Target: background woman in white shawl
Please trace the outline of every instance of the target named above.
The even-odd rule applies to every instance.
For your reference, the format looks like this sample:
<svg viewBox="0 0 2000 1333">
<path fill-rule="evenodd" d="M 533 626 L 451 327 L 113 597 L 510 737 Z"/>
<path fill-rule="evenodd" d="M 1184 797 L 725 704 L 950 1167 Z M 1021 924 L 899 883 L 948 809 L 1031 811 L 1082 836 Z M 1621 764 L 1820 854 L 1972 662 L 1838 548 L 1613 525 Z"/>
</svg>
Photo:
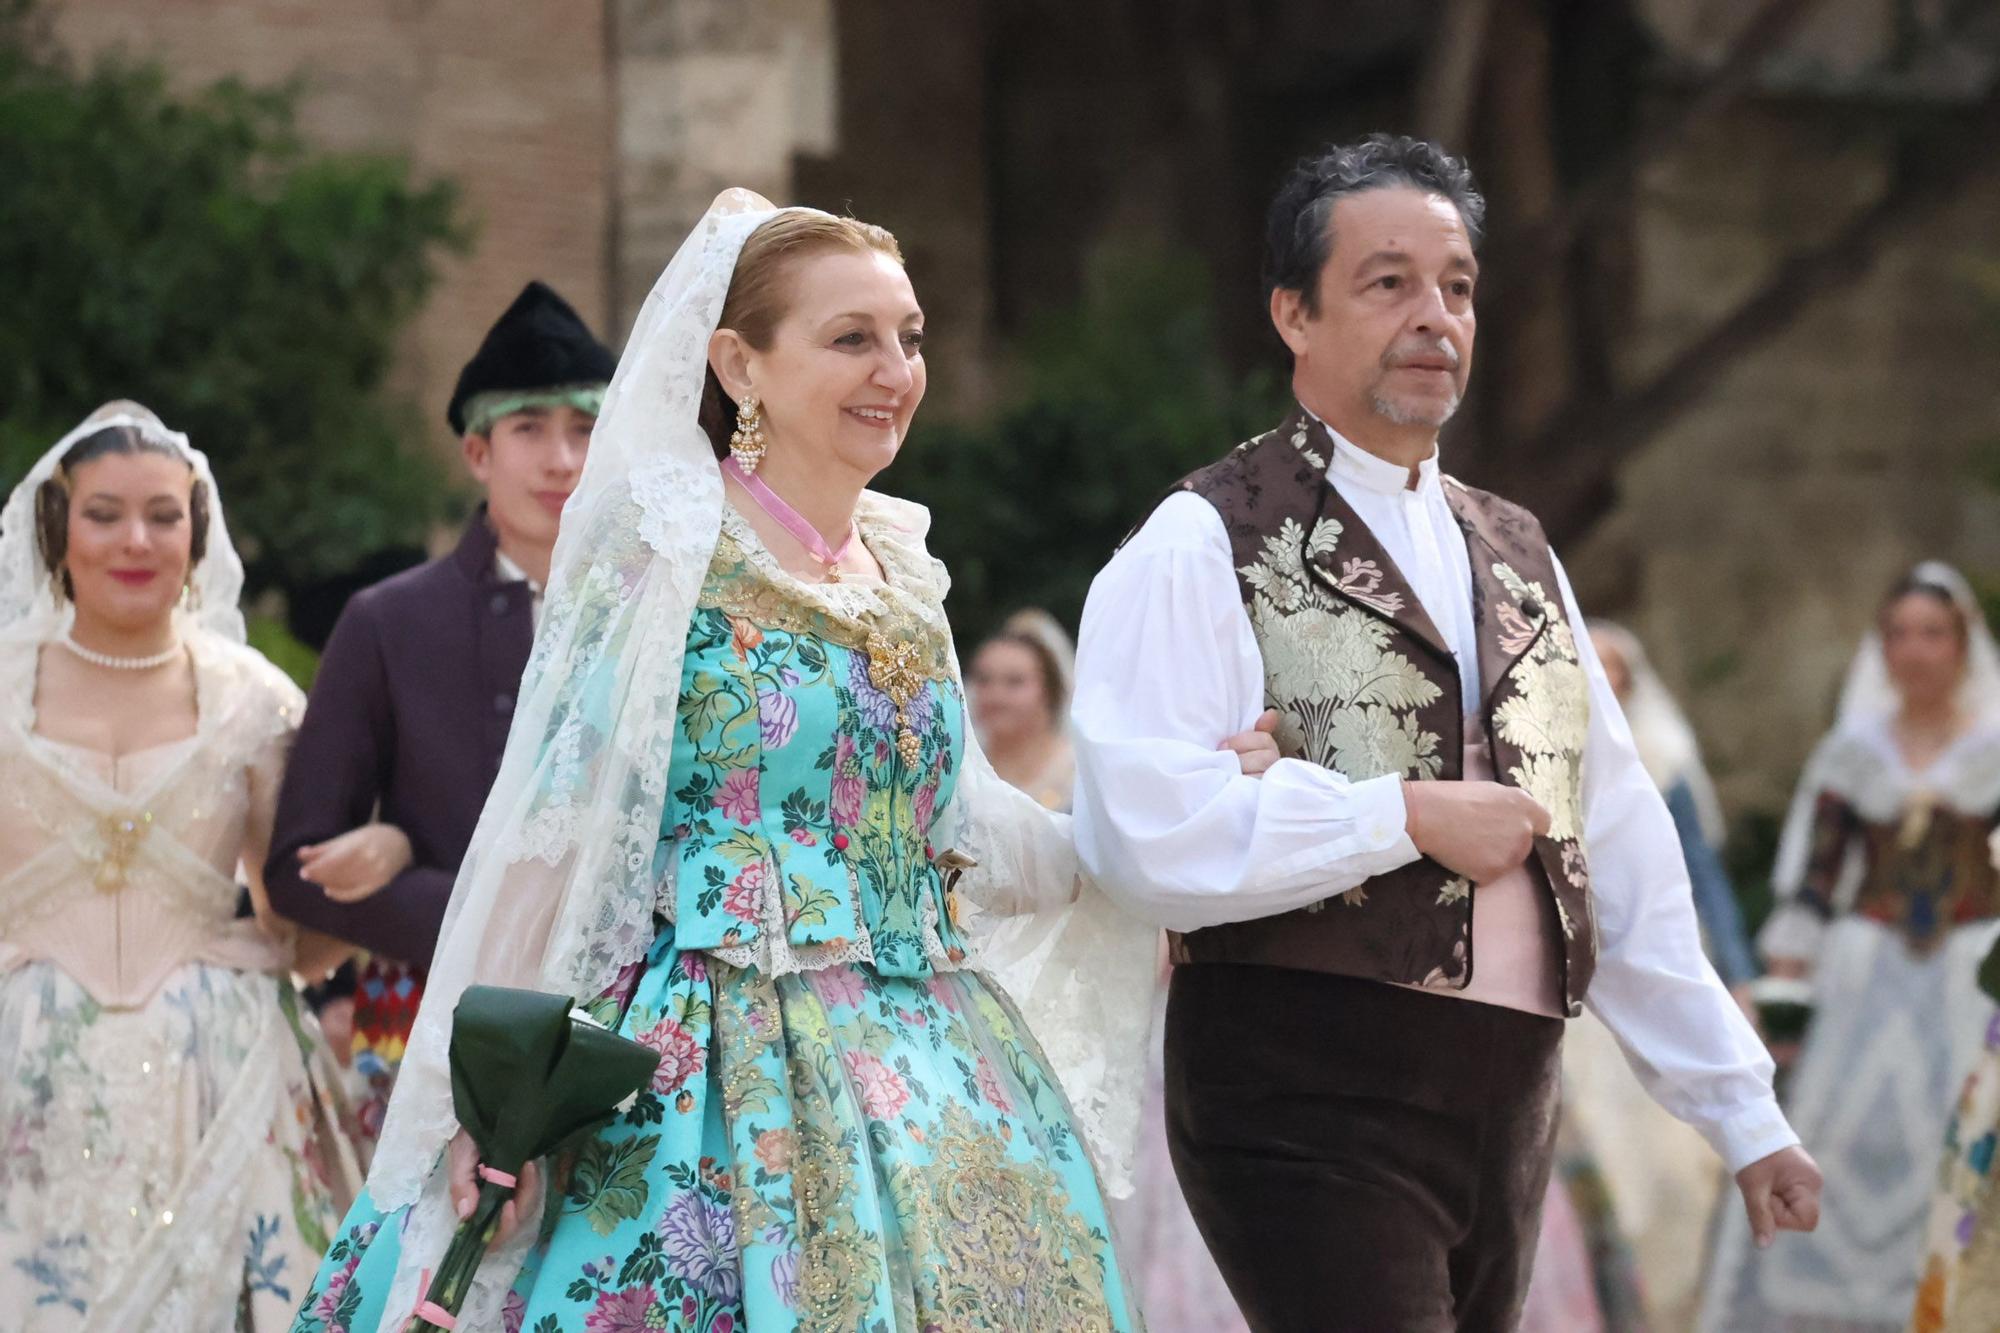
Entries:
<svg viewBox="0 0 2000 1333">
<path fill-rule="evenodd" d="M 244 577 L 206 458 L 145 407 L 109 403 L 47 451 L 0 510 L 0 891 L 0 1324 L 18 1333 L 124 1329 L 152 1333 L 264 1333 L 286 1326 L 326 1235 L 359 1184 L 331 1091 L 336 1070 L 313 1021 L 302 1014 L 289 968 L 325 972 L 345 947 L 295 930 L 270 912 L 261 881 L 279 783 L 304 701 L 298 688 L 247 644 L 238 602 Z"/>
<path fill-rule="evenodd" d="M 1702 1322 L 1708 1330 L 1901 1329 L 1910 1315 L 1944 1119 L 1959 1077 L 1969 1067 L 1994 1006 L 1975 986 L 1976 967 L 1994 937 L 2000 890 L 1986 847 L 2000 804 L 2000 657 L 1973 592 L 1956 571 L 1934 562 L 1920 565 L 1892 588 L 1848 676 L 1837 724 L 1813 754 L 1786 825 L 1772 882 L 1780 902 L 1758 939 L 1772 974 L 1810 979 L 1815 1010 L 1790 1084 L 1788 1115 L 1826 1173 L 1825 1204 L 1817 1233 L 1780 1236 L 1768 1252 L 1753 1249 L 1739 1217 L 1727 1217 L 1718 1235 Z"/>
<path fill-rule="evenodd" d="M 453 1229 L 472 1165 L 455 1138 L 446 1057 L 451 1006 L 473 981 L 579 995 L 664 1056 L 653 1084 L 630 1112 L 590 1139 L 557 1200 L 526 1190 L 523 1224 L 486 1260 L 460 1319 L 466 1328 L 911 1329 L 971 1321 L 1015 1329 L 1133 1326 L 1085 1143 L 1115 1189 L 1134 1135 L 1153 940 L 1079 882 L 1065 822 L 998 780 L 969 736 L 942 603 L 946 579 L 922 547 L 927 514 L 862 487 L 895 456 L 923 389 L 921 313 L 887 232 L 733 191 L 717 199 L 649 295 L 611 385 L 554 554 L 545 611 L 500 773 L 463 866 L 372 1172 L 300 1315 L 299 1329 L 398 1328 Z M 997 970 L 1041 1041 L 1038 1047 L 971 960 Z"/>
<path fill-rule="evenodd" d="M 1068 730 L 1068 703 L 1074 676 L 1075 649 L 1070 636 L 1048 611 L 1027 607 L 1008 617 L 999 631 L 980 644 L 968 665 L 968 686 L 972 720 L 983 749 L 999 776 L 1049 809 L 1068 812 L 1072 803 L 1075 769 L 1074 753 Z"/>
</svg>

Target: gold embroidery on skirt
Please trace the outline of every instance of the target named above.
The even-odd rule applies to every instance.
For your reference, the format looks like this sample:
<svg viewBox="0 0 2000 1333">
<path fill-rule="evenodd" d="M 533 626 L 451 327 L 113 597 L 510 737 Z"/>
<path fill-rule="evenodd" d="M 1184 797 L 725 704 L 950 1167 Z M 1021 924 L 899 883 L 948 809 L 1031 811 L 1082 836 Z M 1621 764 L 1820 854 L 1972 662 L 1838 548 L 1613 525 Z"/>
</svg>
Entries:
<svg viewBox="0 0 2000 1333">
<path fill-rule="evenodd" d="M 920 1318 L 948 1332 L 1003 1329 L 1026 1333 L 1099 1333 L 1113 1327 L 1091 1232 L 1073 1211 L 1067 1191 L 1046 1163 L 1013 1161 L 1001 1136 L 979 1124 L 963 1106 L 949 1101 L 943 1107 L 929 1165 L 898 1164 L 891 1192 L 915 1210 L 922 1243 L 931 1248 L 926 1287 L 919 1295 Z"/>
<path fill-rule="evenodd" d="M 776 979 L 755 969 L 739 969 L 711 958 L 725 1122 L 734 1134 L 739 1115 L 773 1112 L 784 1094 L 754 1063 L 784 1041 L 793 1125 L 791 1169 L 800 1259 L 798 1275 L 799 1327 L 803 1330 L 858 1329 L 870 1308 L 877 1274 L 873 1257 L 882 1240 L 855 1221 L 857 1148 L 840 1137 L 829 1086 L 813 1056 L 833 1046 L 823 1013 L 804 1020 L 794 1013 L 792 1040 L 786 1040 L 786 1019 Z M 781 1220 L 748 1189 L 740 1189 L 733 1200 L 739 1247 L 746 1250 L 754 1237 Z"/>
</svg>

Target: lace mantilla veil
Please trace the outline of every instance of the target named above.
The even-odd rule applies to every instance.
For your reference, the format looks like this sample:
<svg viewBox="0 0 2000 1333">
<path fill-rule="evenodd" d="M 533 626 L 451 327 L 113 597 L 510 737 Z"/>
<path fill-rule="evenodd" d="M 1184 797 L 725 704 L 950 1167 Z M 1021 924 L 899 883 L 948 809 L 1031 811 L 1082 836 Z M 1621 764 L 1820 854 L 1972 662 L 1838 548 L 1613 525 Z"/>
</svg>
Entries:
<svg viewBox="0 0 2000 1333">
<path fill-rule="evenodd" d="M 1974 590 L 1958 570 L 1934 559 L 1917 564 L 1910 577 L 1917 584 L 1946 594 L 1957 608 L 1967 628 L 1967 660 L 1959 691 L 1960 708 L 1974 726 L 2000 723 L 2000 651 Z M 1867 633 L 1844 679 L 1834 732 L 1871 725 L 1894 716 L 1901 704 L 1891 680 L 1879 627 Z M 1813 814 L 1818 794 L 1827 785 L 1829 748 L 1822 744 L 1803 774 L 1783 827 L 1772 878 L 1773 887 L 1782 895 L 1794 894 L 1804 879 L 1812 849 Z M 1799 931 L 1767 928 L 1759 940 L 1766 953 L 1800 953 L 1806 948 Z"/>
<path fill-rule="evenodd" d="M 73 608 L 56 598 L 52 577 L 40 558 L 35 531 L 36 497 L 42 484 L 54 476 L 64 456 L 79 441 L 103 429 L 125 426 L 184 459 L 206 489 L 209 518 L 205 555 L 192 571 L 189 597 L 175 615 L 181 633 L 206 632 L 240 645 L 247 639 L 239 604 L 244 580 L 244 567 L 229 537 L 220 495 L 206 455 L 192 447 L 184 434 L 168 429 L 156 414 L 136 403 L 118 402 L 99 408 L 45 452 L 10 494 L 0 514 L 0 640 L 42 642 L 63 634 L 73 621 Z"/>
<path fill-rule="evenodd" d="M 667 790 L 686 635 L 720 533 L 724 496 L 720 468 L 697 416 L 709 346 L 744 240 L 779 211 L 750 191 L 726 190 L 709 209 L 649 293 L 605 397 L 581 480 L 566 507 L 546 589 L 545 608 L 500 769 L 459 872 L 368 1183 L 380 1209 L 411 1208 L 385 1318 L 410 1311 L 456 1226 L 439 1153 L 456 1129 L 447 1060 L 452 1010 L 467 985 L 492 983 L 590 998 L 644 958 L 654 938 L 655 852 Z M 1021 808 L 968 739 L 967 763 L 938 845 L 959 847 L 983 862 L 982 875 L 1058 876 L 1060 884 L 1028 894 L 1063 909 L 1001 919 L 976 934 L 982 966 L 1003 983 L 1049 1051 L 1111 1189 L 1126 1178 L 1137 1120 L 1153 958 L 1153 934 L 1077 879 L 1065 825 L 1019 845 L 981 812 L 1016 818 Z M 499 1305 L 536 1228 L 526 1225 L 507 1247 L 490 1252 L 461 1315 L 461 1327 L 497 1327 Z"/>
</svg>

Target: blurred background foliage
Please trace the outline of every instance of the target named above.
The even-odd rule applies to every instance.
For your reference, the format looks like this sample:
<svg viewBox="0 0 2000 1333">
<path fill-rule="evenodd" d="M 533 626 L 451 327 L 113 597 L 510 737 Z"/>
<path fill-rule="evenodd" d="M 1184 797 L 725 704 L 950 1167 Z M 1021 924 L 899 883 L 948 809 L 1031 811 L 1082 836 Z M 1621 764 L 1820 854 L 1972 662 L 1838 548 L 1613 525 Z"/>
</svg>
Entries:
<svg viewBox="0 0 2000 1333">
<path fill-rule="evenodd" d="M 373 552 L 419 544 L 430 527 L 464 508 L 413 404 L 388 388 L 399 335 L 433 286 L 439 260 L 471 243 L 452 182 L 418 180 L 399 158 L 310 150 L 295 129 L 296 87 L 257 88 L 232 80 L 176 94 L 157 65 L 112 55 L 80 68 L 50 41 L 30 0 L 0 3 L 0 268 L 0 474 L 12 478 L 99 402 L 125 396 L 147 403 L 212 457 L 255 597 L 307 597 Z M 1189 251 L 1125 237 L 1100 245 L 1075 303 L 1038 317 L 1012 342 L 1010 394 L 978 419 L 925 418 L 886 484 L 933 509 L 933 549 L 953 572 L 953 620 L 969 645 L 1019 606 L 1042 605 L 1073 625 L 1092 576 L 1154 495 L 1234 441 L 1271 426 L 1284 411 L 1285 388 L 1270 370 L 1239 374 L 1221 352 L 1209 271 Z M 313 656 L 267 616 L 256 627 L 259 646 L 304 678 Z"/>
<path fill-rule="evenodd" d="M 1015 609 L 1039 605 L 1074 626 L 1093 575 L 1154 498 L 1180 477 L 1217 457 L 1229 444 L 1276 425 L 1289 401 L 1288 388 L 1272 372 L 1232 373 L 1219 349 L 1210 278 L 1200 260 L 1187 252 L 1129 238 L 1109 241 L 1092 257 L 1079 301 L 1035 320 L 1018 342 L 1014 392 L 994 411 L 974 421 L 920 420 L 885 484 L 932 509 L 931 550 L 952 572 L 949 610 L 964 653 Z"/>
<path fill-rule="evenodd" d="M 232 79 L 186 94 L 170 91 L 158 65 L 111 56 L 82 67 L 64 56 L 28 0 L 0 0 L 0 332 L 0 475 L 11 479 L 100 402 L 123 396 L 144 402 L 211 456 L 253 594 L 297 589 L 347 568 L 359 553 L 419 541 L 452 500 L 412 404 L 384 390 L 400 332 L 431 290 L 440 257 L 470 243 L 452 184 L 418 180 L 398 158 L 309 150 L 295 129 L 296 87 L 254 88 Z"/>
</svg>

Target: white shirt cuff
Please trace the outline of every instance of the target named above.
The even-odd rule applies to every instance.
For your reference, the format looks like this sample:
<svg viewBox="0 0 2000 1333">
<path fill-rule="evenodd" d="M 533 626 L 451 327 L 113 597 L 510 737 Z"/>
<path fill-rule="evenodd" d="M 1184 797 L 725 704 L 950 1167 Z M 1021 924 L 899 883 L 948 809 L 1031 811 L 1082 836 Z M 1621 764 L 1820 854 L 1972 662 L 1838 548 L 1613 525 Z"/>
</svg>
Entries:
<svg viewBox="0 0 2000 1333">
<path fill-rule="evenodd" d="M 1350 884 L 1359 883 L 1418 859 L 1420 854 L 1406 831 L 1407 816 L 1400 777 L 1391 775 L 1350 784 L 1342 795 L 1351 804 L 1340 819 L 1350 830 L 1347 836 L 1329 838 L 1304 847 L 1268 866 L 1268 874 L 1272 880 L 1289 879 L 1339 862 L 1350 873 L 1342 877 Z M 1279 760 L 1279 764 L 1304 764 L 1303 760 Z M 1317 770 L 1323 780 L 1327 770 Z"/>
<path fill-rule="evenodd" d="M 1724 1160 L 1732 1174 L 1761 1159 L 1786 1148 L 1798 1145 L 1800 1140 L 1780 1110 L 1774 1096 L 1768 1096 L 1725 1118 L 1700 1127 L 1704 1136 Z"/>
<path fill-rule="evenodd" d="M 1407 832 L 1407 815 L 1403 781 L 1399 776 L 1390 775 L 1355 784 L 1352 790 L 1358 802 L 1358 825 L 1361 836 L 1367 848 L 1396 858 L 1390 868 L 1416 860 L 1420 854 Z"/>
</svg>

